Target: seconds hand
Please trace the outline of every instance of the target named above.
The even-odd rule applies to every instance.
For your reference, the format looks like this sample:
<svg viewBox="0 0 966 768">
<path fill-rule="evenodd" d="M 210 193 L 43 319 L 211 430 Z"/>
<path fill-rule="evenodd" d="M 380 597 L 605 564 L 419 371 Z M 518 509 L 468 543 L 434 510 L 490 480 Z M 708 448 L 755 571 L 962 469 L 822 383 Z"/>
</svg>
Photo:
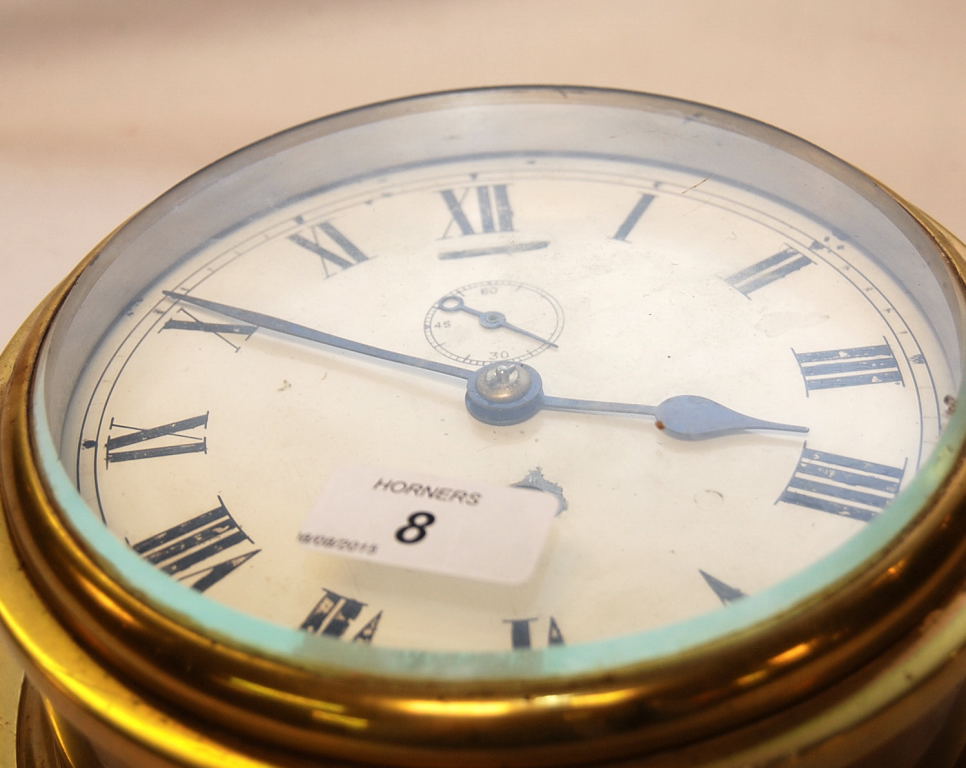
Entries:
<svg viewBox="0 0 966 768">
<path fill-rule="evenodd" d="M 531 366 L 520 363 L 496 362 L 474 371 L 354 341 L 266 314 L 174 291 L 163 291 L 164 295 L 174 300 L 194 305 L 263 329 L 415 368 L 444 374 L 467 381 L 466 405 L 471 414 L 482 422 L 495 425 L 508 425 L 526 421 L 542 409 L 586 413 L 620 413 L 654 417 L 659 428 L 671 436 L 681 439 L 702 439 L 753 430 L 765 430 L 804 433 L 809 431 L 806 427 L 761 420 L 740 413 L 707 398 L 690 395 L 681 395 L 668 398 L 656 406 L 637 404 L 553 397 L 544 394 L 539 373 Z"/>
</svg>

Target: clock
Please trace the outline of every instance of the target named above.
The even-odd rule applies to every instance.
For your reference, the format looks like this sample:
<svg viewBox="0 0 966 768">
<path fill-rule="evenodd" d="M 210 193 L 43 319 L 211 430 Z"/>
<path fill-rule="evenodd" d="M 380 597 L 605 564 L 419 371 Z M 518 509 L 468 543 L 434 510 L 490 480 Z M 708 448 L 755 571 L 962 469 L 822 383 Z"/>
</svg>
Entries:
<svg viewBox="0 0 966 768">
<path fill-rule="evenodd" d="M 963 513 L 964 246 L 940 225 L 853 167 L 778 129 L 701 104 L 630 92 L 570 87 L 513 87 L 440 93 L 372 105 L 305 124 L 258 142 L 198 172 L 127 221 L 90 254 L 28 320 L 3 355 L 1 621 L 12 656 L 27 674 L 17 717 L 18 765 L 131 766 L 789 766 L 953 766 L 966 732 L 966 517 Z"/>
</svg>

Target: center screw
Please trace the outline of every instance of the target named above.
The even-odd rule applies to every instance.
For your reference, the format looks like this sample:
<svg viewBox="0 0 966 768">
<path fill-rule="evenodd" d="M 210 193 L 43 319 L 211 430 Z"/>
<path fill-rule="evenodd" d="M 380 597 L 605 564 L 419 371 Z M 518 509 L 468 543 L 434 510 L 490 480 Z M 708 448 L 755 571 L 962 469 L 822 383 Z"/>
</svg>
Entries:
<svg viewBox="0 0 966 768">
<path fill-rule="evenodd" d="M 498 402 L 517 399 L 529 390 L 531 383 L 531 376 L 527 368 L 515 362 L 500 362 L 488 366 L 477 379 L 477 390 L 483 397 L 492 402 Z"/>
</svg>

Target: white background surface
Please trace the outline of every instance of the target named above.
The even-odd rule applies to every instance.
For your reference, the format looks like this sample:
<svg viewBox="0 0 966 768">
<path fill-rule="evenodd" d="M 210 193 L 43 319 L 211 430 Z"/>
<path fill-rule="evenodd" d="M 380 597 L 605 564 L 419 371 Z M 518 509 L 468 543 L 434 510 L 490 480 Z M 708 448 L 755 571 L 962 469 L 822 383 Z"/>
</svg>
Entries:
<svg viewBox="0 0 966 768">
<path fill-rule="evenodd" d="M 474 85 L 541 82 L 620 87 L 680 96 L 745 113 L 799 134 L 866 170 L 964 236 L 966 215 L 966 3 L 957 0 L 729 0 L 272 0 L 147 1 L 143 0 L 0 0 L 0 339 L 4 340 L 57 280 L 118 223 L 193 170 L 242 145 L 283 128 L 339 109 L 418 92 Z"/>
<path fill-rule="evenodd" d="M 554 83 L 619 87 L 674 95 L 741 112 L 799 134 L 866 170 L 966 237 L 966 3 L 961 0 L 321 0 L 164 0 L 0 0 L 0 343 L 4 342 L 37 302 L 98 240 L 134 211 L 197 168 L 238 147 L 290 125 L 348 107 L 424 91 L 489 84 Z M 0 765 L 9 763 L 9 732 L 0 721 Z"/>
</svg>

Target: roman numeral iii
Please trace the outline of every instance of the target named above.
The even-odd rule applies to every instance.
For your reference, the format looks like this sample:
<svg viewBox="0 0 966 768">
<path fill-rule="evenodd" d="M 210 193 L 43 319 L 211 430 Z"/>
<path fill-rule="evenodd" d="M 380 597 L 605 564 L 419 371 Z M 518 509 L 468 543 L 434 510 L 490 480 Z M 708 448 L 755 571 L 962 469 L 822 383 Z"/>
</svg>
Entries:
<svg viewBox="0 0 966 768">
<path fill-rule="evenodd" d="M 902 383 L 902 376 L 896 359 L 888 343 L 878 345 L 799 353 L 793 351 L 804 379 L 807 391 L 894 382 Z"/>
</svg>

